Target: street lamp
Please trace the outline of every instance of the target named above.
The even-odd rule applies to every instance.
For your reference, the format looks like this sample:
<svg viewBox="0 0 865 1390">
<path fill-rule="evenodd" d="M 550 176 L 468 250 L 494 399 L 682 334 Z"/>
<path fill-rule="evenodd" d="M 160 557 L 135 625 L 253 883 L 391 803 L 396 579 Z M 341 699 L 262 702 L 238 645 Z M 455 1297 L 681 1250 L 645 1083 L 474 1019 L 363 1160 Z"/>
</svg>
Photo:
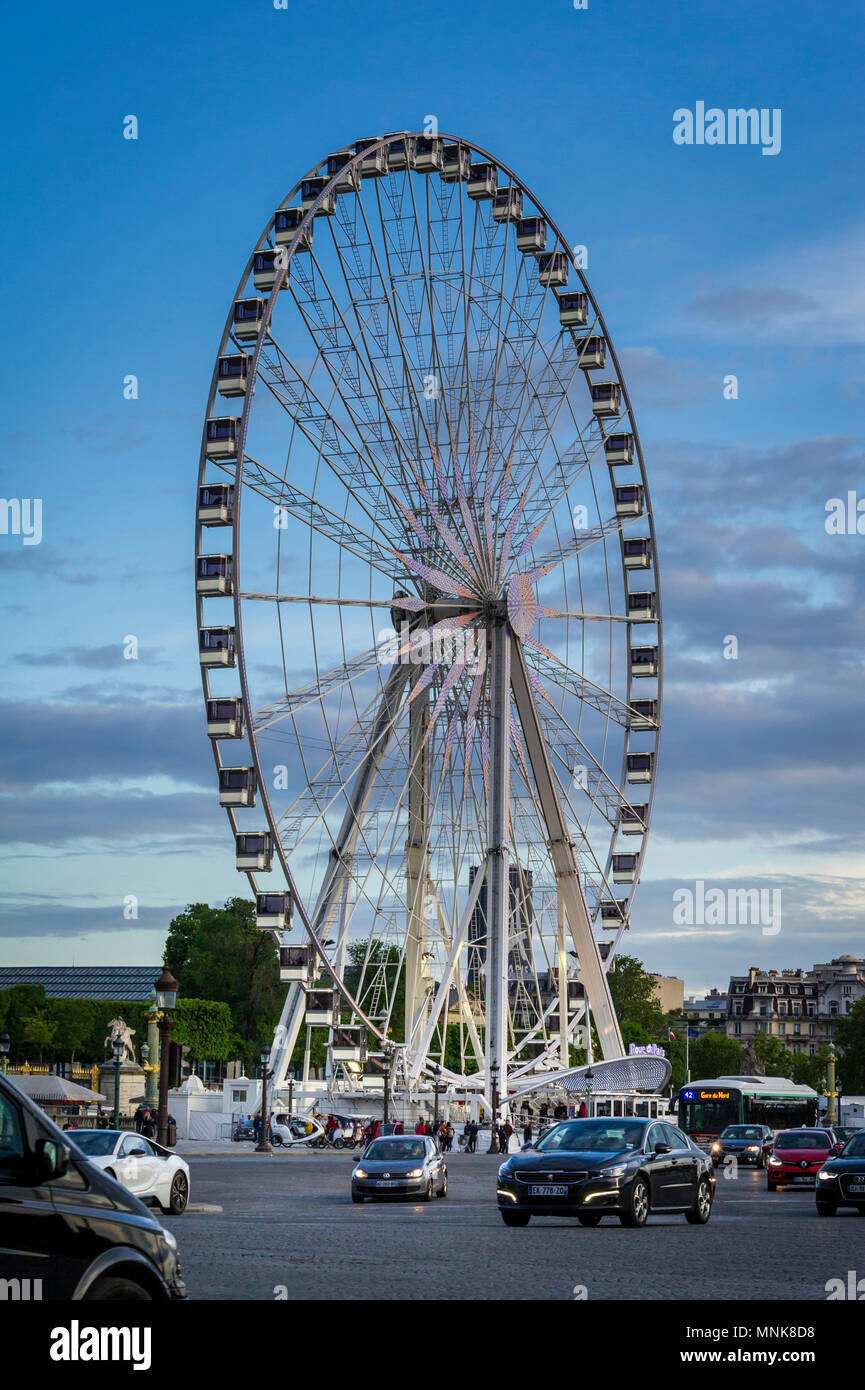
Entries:
<svg viewBox="0 0 865 1390">
<path fill-rule="evenodd" d="M 161 973 L 154 984 L 156 1006 L 159 1011 L 160 1056 L 158 1102 L 157 1137 L 159 1143 L 166 1148 L 168 1144 L 168 1084 L 169 1050 L 172 1023 L 171 1014 L 176 1005 L 178 988 L 178 983 L 165 964 Z"/>
<path fill-rule="evenodd" d="M 113 1046 L 114 1060 L 114 1130 L 119 1129 L 120 1095 L 120 1070 L 124 1047 L 122 1040 L 118 1038 L 114 1042 Z"/>
<path fill-rule="evenodd" d="M 433 1129 L 434 1135 L 437 1133 L 439 1120 L 439 1097 L 442 1090 L 441 1079 L 442 1069 L 440 1065 L 434 1065 L 432 1069 L 434 1077 L 433 1087 L 434 1099 L 434 1110 Z"/>
<path fill-rule="evenodd" d="M 4 1031 L 0 1036 L 0 1065 L 2 1065 L 2 1074 L 5 1075 L 7 1068 L 7 1060 L 11 1045 L 11 1039 L 8 1032 Z"/>
<path fill-rule="evenodd" d="M 269 1141 L 269 1122 L 267 1088 L 267 1079 L 270 1049 L 266 1044 L 261 1047 L 262 1085 L 260 1123 L 260 1137 L 254 1153 L 272 1154 L 272 1148 Z"/>
<path fill-rule="evenodd" d="M 386 1127 L 389 1121 L 389 1103 L 390 1081 L 391 1074 L 390 1065 L 390 1059 L 387 1055 L 383 1062 L 383 1127 Z"/>
<path fill-rule="evenodd" d="M 499 1064 L 493 1060 L 490 1065 L 492 1113 L 490 1148 L 486 1151 L 490 1154 L 498 1154 L 500 1151 L 498 1137 L 497 1121 L 498 1109 L 498 1088 Z"/>
</svg>

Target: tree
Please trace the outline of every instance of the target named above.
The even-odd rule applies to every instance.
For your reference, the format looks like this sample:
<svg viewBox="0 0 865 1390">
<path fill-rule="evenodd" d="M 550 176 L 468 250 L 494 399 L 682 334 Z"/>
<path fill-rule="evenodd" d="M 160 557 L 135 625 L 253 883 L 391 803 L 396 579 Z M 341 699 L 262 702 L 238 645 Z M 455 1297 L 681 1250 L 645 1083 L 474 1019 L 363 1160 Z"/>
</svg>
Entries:
<svg viewBox="0 0 865 1390">
<path fill-rule="evenodd" d="M 718 1076 L 739 1074 L 741 1064 L 742 1048 L 736 1040 L 720 1032 L 711 1031 L 704 1034 L 693 1042 L 690 1049 L 690 1063 L 692 1077 L 710 1079 Z"/>
<path fill-rule="evenodd" d="M 264 1042 L 270 1043 L 281 1009 L 284 992 L 279 980 L 278 960 L 271 935 L 256 928 L 254 902 L 235 897 L 228 900 L 220 909 L 200 903 L 191 904 L 171 922 L 165 948 L 165 960 L 177 978 L 184 997 L 225 1003 L 230 1010 L 236 1032 L 241 1042 L 240 1051 L 245 1060 L 253 1061 Z"/>
<path fill-rule="evenodd" d="M 855 1003 L 849 1013 L 838 1020 L 836 1031 L 836 1040 L 840 1054 L 840 1060 L 838 1069 L 842 1093 L 849 1095 L 865 1094 L 865 997 Z"/>
<path fill-rule="evenodd" d="M 237 1034 L 230 1008 L 226 1002 L 198 999 L 178 998 L 172 1033 L 173 1041 L 186 1046 L 192 1060 L 225 1061 L 237 1055 L 242 1051 L 243 1043 Z"/>
<path fill-rule="evenodd" d="M 628 1024 L 643 1030 L 652 1040 L 665 1035 L 665 1018 L 657 997 L 657 982 L 645 970 L 642 962 L 633 956 L 617 955 L 614 968 L 607 974 L 614 1005 L 621 1025 Z"/>
<path fill-rule="evenodd" d="M 51 1047 L 56 1031 L 57 1025 L 50 1020 L 48 1007 L 35 1009 L 33 1013 L 25 1016 L 22 1020 L 22 1042 L 26 1048 L 35 1048 L 38 1053 L 38 1059 L 41 1065 L 45 1049 Z"/>
<path fill-rule="evenodd" d="M 778 1038 L 768 1036 L 760 1032 L 754 1040 L 754 1050 L 764 1067 L 767 1075 L 783 1077 L 790 1080 L 794 1080 L 794 1070 L 795 1058 L 793 1053 L 782 1044 Z"/>
</svg>

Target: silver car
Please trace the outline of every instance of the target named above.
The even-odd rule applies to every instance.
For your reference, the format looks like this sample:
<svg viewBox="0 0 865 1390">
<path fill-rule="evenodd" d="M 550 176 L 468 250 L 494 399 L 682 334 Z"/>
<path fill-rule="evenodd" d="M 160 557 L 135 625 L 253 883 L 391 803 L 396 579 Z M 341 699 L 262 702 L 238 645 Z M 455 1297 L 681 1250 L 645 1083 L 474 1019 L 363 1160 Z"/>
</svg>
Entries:
<svg viewBox="0 0 865 1390">
<path fill-rule="evenodd" d="M 373 1140 L 367 1147 L 352 1171 L 351 1194 L 353 1203 L 362 1203 L 367 1197 L 380 1198 L 411 1197 L 415 1199 L 430 1200 L 434 1197 L 444 1198 L 447 1194 L 447 1168 L 432 1139 L 421 1135 L 411 1136 L 400 1135 L 383 1137 Z"/>
</svg>

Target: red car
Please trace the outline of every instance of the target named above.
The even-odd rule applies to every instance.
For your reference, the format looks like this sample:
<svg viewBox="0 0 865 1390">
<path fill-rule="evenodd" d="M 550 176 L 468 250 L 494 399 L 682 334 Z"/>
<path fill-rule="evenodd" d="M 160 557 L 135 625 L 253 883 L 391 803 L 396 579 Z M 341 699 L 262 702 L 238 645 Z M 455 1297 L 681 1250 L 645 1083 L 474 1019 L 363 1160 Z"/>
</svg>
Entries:
<svg viewBox="0 0 865 1390">
<path fill-rule="evenodd" d="M 780 1186 L 792 1185 L 814 1187 L 818 1171 L 836 1152 L 836 1141 L 829 1131 L 821 1129 L 803 1129 L 781 1131 L 776 1137 L 773 1151 L 768 1160 L 767 1171 L 767 1189 L 774 1192 Z"/>
</svg>

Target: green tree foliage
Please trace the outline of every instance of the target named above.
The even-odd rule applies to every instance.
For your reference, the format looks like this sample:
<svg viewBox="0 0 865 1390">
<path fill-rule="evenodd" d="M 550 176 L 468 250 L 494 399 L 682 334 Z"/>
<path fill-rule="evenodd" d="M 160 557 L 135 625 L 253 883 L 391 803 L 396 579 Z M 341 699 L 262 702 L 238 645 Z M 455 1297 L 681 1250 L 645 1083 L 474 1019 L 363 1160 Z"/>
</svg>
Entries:
<svg viewBox="0 0 865 1390">
<path fill-rule="evenodd" d="M 740 1073 L 742 1053 L 741 1045 L 734 1039 L 721 1032 L 711 1031 L 692 1041 L 690 1048 L 690 1068 L 692 1077 L 696 1079 L 705 1078 L 709 1079 L 722 1075 L 736 1075 Z"/>
<path fill-rule="evenodd" d="M 190 1060 L 226 1061 L 239 1055 L 242 1049 L 242 1041 L 237 1035 L 231 1011 L 227 1003 L 210 1000 L 178 998 L 172 1031 L 173 1040 L 186 1046 Z"/>
<path fill-rule="evenodd" d="M 256 929 L 254 902 L 235 897 L 228 900 L 220 909 L 200 903 L 191 904 L 170 923 L 164 956 L 180 985 L 180 997 L 217 1001 L 228 1005 L 240 1044 L 239 1051 L 246 1061 L 254 1061 L 263 1042 L 270 1042 L 280 1013 L 285 991 L 279 980 L 278 962 L 271 934 Z"/>
<path fill-rule="evenodd" d="M 645 970 L 641 960 L 627 955 L 616 955 L 615 966 L 608 976 L 612 997 L 620 1023 L 642 1030 L 647 1042 L 665 1035 L 665 1018 L 657 997 L 657 983 Z"/>
<path fill-rule="evenodd" d="M 865 997 L 854 1004 L 849 1014 L 839 1018 L 836 1031 L 836 1041 L 840 1052 L 839 1073 L 842 1092 L 848 1095 L 858 1095 L 865 1094 Z"/>
</svg>

